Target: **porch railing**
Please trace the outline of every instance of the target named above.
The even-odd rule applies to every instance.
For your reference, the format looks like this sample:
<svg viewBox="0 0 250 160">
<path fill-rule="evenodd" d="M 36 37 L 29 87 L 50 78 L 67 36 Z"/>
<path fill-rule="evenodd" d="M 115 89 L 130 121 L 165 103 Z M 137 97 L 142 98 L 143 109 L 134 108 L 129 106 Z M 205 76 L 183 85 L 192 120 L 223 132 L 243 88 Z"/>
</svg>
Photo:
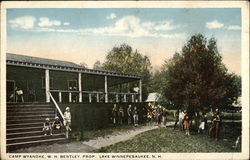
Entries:
<svg viewBox="0 0 250 160">
<path fill-rule="evenodd" d="M 63 121 L 64 121 L 64 116 L 62 112 L 57 103 L 50 92 L 49 93 L 50 97 L 55 107 L 55 116 L 57 116 L 57 112 L 59 112 L 59 114 Z"/>
<path fill-rule="evenodd" d="M 105 95 L 105 92 L 97 91 L 83 91 L 69 90 L 50 90 L 50 93 L 58 93 L 58 102 L 61 103 L 62 101 L 62 93 L 67 93 L 68 95 L 68 99 L 70 103 L 76 101 L 71 99 L 74 93 L 76 97 L 79 93 L 80 96 L 80 93 L 89 95 L 88 96 L 88 102 L 91 103 L 92 103 L 93 94 L 95 97 L 96 95 L 96 102 L 99 103 L 101 99 L 100 98 L 101 95 Z M 139 100 L 139 93 L 135 93 L 119 92 L 108 92 L 107 94 L 110 99 L 109 95 L 110 96 L 116 96 L 112 98 L 114 98 L 116 103 L 121 102 L 129 102 L 129 99 L 130 101 L 130 102 L 138 102 Z M 132 99 L 130 100 L 130 97 Z"/>
</svg>

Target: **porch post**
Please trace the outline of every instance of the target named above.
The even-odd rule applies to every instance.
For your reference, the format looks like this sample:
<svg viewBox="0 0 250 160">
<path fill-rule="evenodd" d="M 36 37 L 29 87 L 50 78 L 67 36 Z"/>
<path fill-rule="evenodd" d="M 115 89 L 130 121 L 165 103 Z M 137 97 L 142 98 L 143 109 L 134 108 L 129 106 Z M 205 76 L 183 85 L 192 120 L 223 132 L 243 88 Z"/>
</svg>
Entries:
<svg viewBox="0 0 250 160">
<path fill-rule="evenodd" d="M 126 98 L 126 94 L 124 94 L 124 102 L 127 102 Z"/>
<path fill-rule="evenodd" d="M 132 100 L 133 104 L 135 101 L 134 97 L 135 98 L 134 94 L 132 94 L 132 95 Z"/>
<path fill-rule="evenodd" d="M 72 95 L 70 91 L 69 93 L 69 101 L 71 104 L 72 100 Z"/>
<path fill-rule="evenodd" d="M 97 95 L 97 101 L 99 104 L 99 93 L 97 93 L 96 97 Z"/>
<path fill-rule="evenodd" d="M 81 104 L 82 100 L 82 89 L 81 76 L 81 72 L 79 72 L 78 75 L 78 79 L 79 93 L 79 101 Z"/>
<path fill-rule="evenodd" d="M 105 76 L 105 103 L 108 103 L 108 87 L 107 82 L 108 84 L 107 80 L 107 76 Z"/>
<path fill-rule="evenodd" d="M 119 101 L 118 94 L 116 94 L 116 103 L 120 102 Z"/>
<path fill-rule="evenodd" d="M 142 102 L 142 80 L 140 78 L 139 83 L 139 102 Z"/>
<path fill-rule="evenodd" d="M 46 102 L 49 103 L 50 101 L 50 97 L 49 93 L 50 89 L 50 80 L 49 82 L 50 78 L 49 75 L 49 71 L 47 68 L 45 71 L 45 90 L 46 94 L 45 92 L 46 98 Z"/>
<path fill-rule="evenodd" d="M 62 100 L 62 96 L 60 91 L 59 93 L 59 101 L 61 104 Z"/>
<path fill-rule="evenodd" d="M 93 102 L 92 101 L 92 96 L 90 92 L 89 94 L 89 103 Z"/>
</svg>

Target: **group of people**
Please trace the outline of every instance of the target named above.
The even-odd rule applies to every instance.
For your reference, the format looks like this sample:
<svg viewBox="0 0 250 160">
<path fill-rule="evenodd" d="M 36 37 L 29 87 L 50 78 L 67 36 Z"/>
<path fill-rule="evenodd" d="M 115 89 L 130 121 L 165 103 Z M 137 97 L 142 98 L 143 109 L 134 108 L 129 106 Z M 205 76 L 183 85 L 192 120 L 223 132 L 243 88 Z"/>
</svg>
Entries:
<svg viewBox="0 0 250 160">
<path fill-rule="evenodd" d="M 194 131 L 200 134 L 203 134 L 207 130 L 210 137 L 215 139 L 218 140 L 219 136 L 221 122 L 221 118 L 218 109 L 216 109 L 212 116 L 210 128 L 208 127 L 208 123 L 207 116 L 205 112 L 195 112 L 193 116 L 191 118 L 191 115 L 186 111 L 181 110 L 177 110 L 174 114 L 175 120 L 174 129 L 176 129 L 177 125 L 178 124 L 179 124 L 179 128 L 180 130 L 185 132 L 185 135 L 190 135 L 190 130 L 192 125 L 194 126 L 192 127 Z"/>
<path fill-rule="evenodd" d="M 117 104 L 114 104 L 114 106 L 112 110 L 112 123 L 115 125 L 122 125 L 124 122 L 125 117 L 125 113 L 123 107 L 121 106 L 118 107 Z M 138 126 L 139 119 L 139 115 L 138 115 L 139 113 L 136 107 L 137 106 L 133 107 L 131 106 L 133 105 L 129 105 L 127 109 L 128 125 L 133 125 Z"/>
<path fill-rule="evenodd" d="M 167 116 L 167 112 L 166 108 L 163 107 L 159 105 L 154 105 L 149 103 L 148 105 L 147 116 L 147 121 L 149 125 L 155 124 L 156 126 L 156 123 L 159 127 L 162 126 L 166 126 Z"/>
<path fill-rule="evenodd" d="M 44 123 L 43 130 L 45 136 L 48 135 L 52 135 L 56 132 L 54 131 L 58 131 L 62 132 L 65 127 L 65 134 L 67 139 L 69 136 L 69 131 L 71 131 L 70 124 L 71 126 L 71 114 L 69 108 L 70 107 L 66 107 L 66 111 L 64 113 L 64 119 L 63 124 L 60 120 L 58 116 L 56 116 L 54 121 L 51 123 L 49 118 L 46 118 Z"/>
</svg>

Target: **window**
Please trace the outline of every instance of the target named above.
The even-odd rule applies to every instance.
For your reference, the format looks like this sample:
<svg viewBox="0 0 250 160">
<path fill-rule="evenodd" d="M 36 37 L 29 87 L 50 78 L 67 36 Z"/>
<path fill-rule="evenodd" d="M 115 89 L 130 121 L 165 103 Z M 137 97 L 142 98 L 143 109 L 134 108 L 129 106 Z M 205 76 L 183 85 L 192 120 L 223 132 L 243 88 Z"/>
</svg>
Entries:
<svg viewBox="0 0 250 160">
<path fill-rule="evenodd" d="M 77 90 L 78 89 L 77 86 L 77 80 L 68 80 L 68 89 L 71 90 Z"/>
<path fill-rule="evenodd" d="M 53 89 L 53 85 L 54 87 L 53 82 L 53 78 L 50 78 L 50 89 Z M 43 77 L 42 80 L 42 88 L 45 88 L 45 77 Z"/>
</svg>

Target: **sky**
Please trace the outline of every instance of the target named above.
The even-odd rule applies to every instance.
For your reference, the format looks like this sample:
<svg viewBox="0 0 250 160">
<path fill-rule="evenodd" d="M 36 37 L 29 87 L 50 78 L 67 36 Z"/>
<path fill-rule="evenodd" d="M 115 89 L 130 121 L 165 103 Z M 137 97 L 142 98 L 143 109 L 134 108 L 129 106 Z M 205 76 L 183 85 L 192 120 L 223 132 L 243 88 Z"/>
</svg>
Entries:
<svg viewBox="0 0 250 160">
<path fill-rule="evenodd" d="M 217 44 L 219 51 L 223 58 L 223 62 L 227 67 L 229 71 L 237 74 L 241 73 L 241 8 L 33 8 L 9 8 L 7 11 L 7 52 L 44 58 L 70 61 L 79 64 L 83 62 L 91 69 L 97 60 L 104 62 L 106 54 L 115 46 L 125 43 L 131 46 L 134 50 L 137 49 L 141 54 L 149 57 L 153 67 L 153 71 L 160 68 L 164 61 L 172 57 L 175 52 L 180 52 L 183 46 L 192 35 L 200 33 L 209 38 L 213 37 L 217 40 Z"/>
</svg>

